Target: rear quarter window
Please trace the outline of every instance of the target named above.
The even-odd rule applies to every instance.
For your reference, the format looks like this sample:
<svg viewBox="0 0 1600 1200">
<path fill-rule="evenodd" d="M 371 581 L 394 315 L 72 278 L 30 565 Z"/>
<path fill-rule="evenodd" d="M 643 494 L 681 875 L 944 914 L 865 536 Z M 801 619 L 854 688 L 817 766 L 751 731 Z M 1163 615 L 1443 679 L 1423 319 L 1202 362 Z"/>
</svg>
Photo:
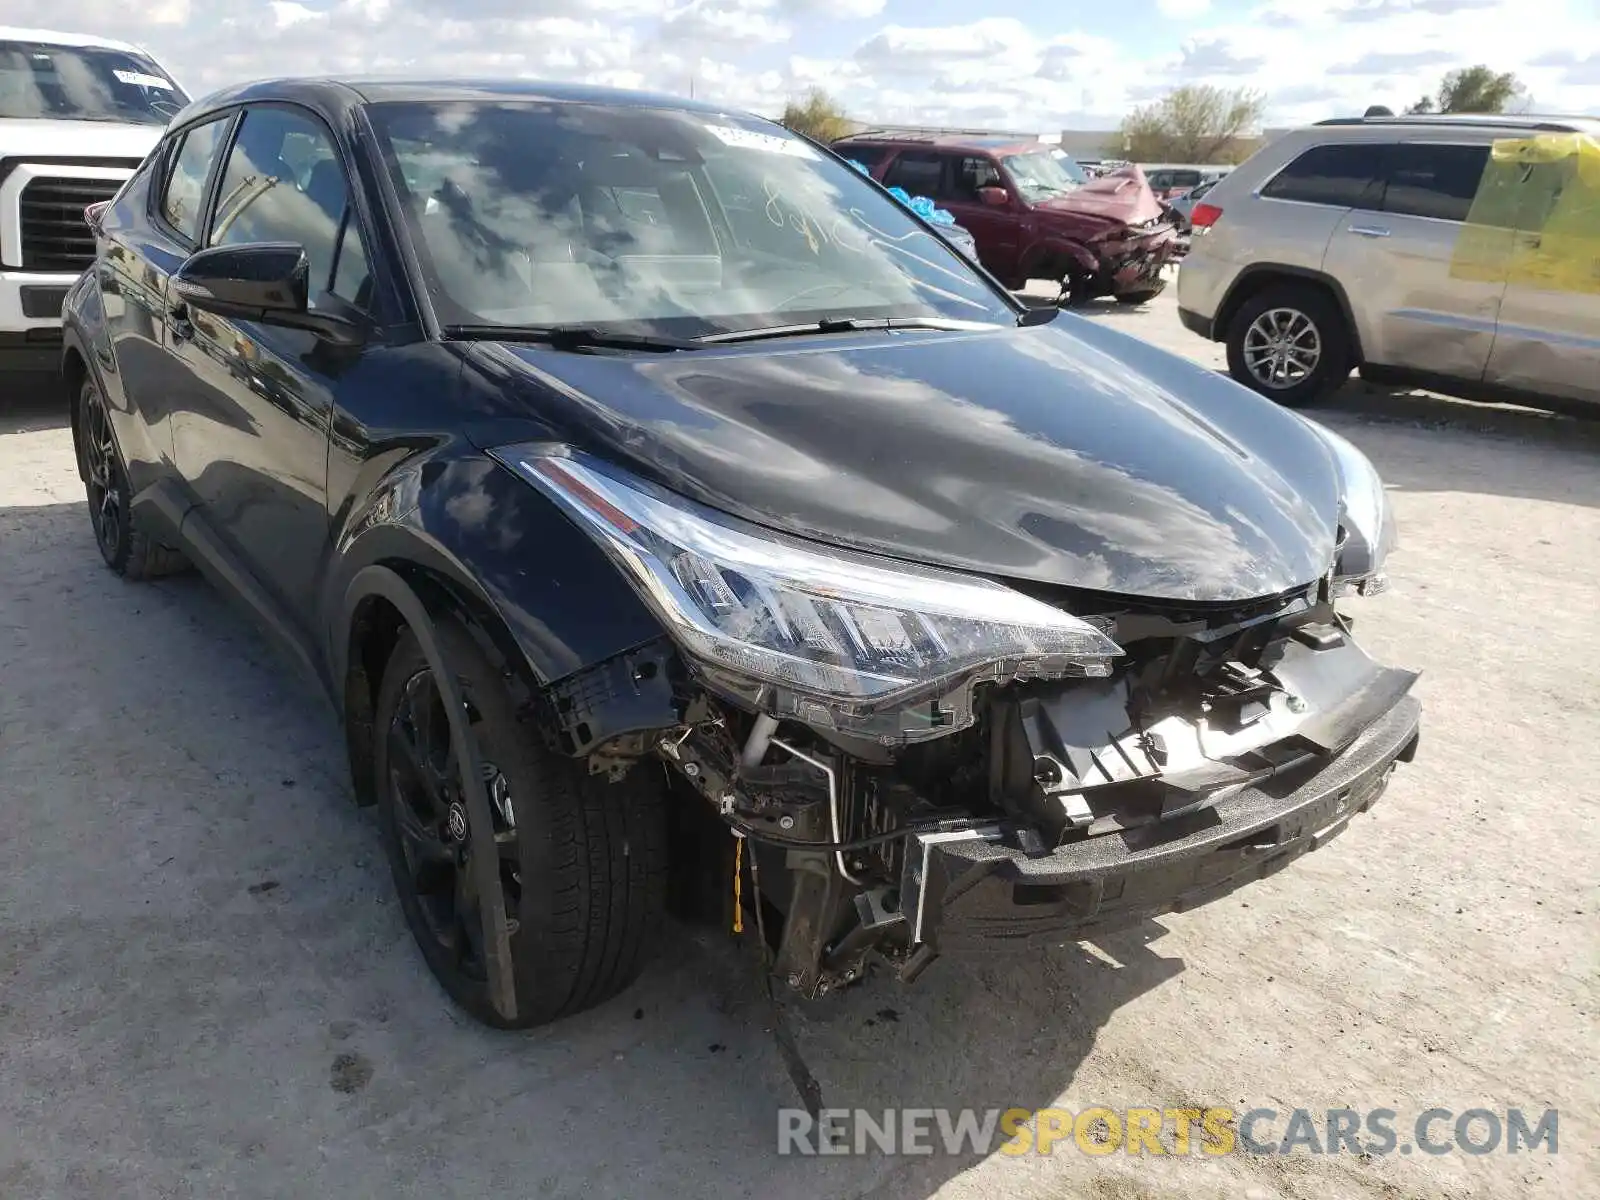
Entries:
<svg viewBox="0 0 1600 1200">
<path fill-rule="evenodd" d="M 884 146 L 847 144 L 830 147 L 843 158 L 856 161 L 874 170 L 890 154 L 890 147 Z"/>
<path fill-rule="evenodd" d="M 1411 143 L 1398 145 L 1392 153 L 1383 203 L 1383 211 L 1452 221 L 1465 221 L 1487 165 L 1489 154 L 1488 145 L 1436 145 Z"/>
<path fill-rule="evenodd" d="M 1320 204 L 1346 208 L 1373 207 L 1383 176 L 1385 145 L 1372 143 L 1345 143 L 1312 146 L 1291 162 L 1260 190 L 1265 198 Z"/>
</svg>

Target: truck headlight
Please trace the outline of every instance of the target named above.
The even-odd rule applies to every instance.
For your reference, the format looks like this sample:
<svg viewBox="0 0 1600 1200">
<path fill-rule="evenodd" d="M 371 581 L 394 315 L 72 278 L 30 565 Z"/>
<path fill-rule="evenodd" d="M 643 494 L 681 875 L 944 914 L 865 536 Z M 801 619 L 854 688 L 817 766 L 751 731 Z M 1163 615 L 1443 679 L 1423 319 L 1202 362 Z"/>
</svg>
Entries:
<svg viewBox="0 0 1600 1200">
<path fill-rule="evenodd" d="M 687 500 L 590 457 L 547 446 L 525 445 L 495 449 L 492 456 L 545 493 L 607 550 L 680 646 L 703 667 L 766 684 L 779 714 L 843 728 L 861 728 L 851 718 L 946 694 L 976 677 L 1057 677 L 1109 675 L 1111 659 L 1123 652 L 1102 629 L 987 578 L 823 546 L 761 527 Z M 912 718 L 909 728 L 890 729 L 872 722 L 871 735 L 903 740 L 948 733 L 970 721 L 970 712 Z"/>
<path fill-rule="evenodd" d="M 1372 595 L 1387 589 L 1386 558 L 1399 541 L 1393 511 L 1378 471 L 1367 456 L 1346 439 L 1314 421 L 1306 420 L 1331 449 L 1341 477 L 1340 540 L 1333 566 L 1333 589 L 1335 595 L 1357 592 L 1362 595 Z"/>
</svg>

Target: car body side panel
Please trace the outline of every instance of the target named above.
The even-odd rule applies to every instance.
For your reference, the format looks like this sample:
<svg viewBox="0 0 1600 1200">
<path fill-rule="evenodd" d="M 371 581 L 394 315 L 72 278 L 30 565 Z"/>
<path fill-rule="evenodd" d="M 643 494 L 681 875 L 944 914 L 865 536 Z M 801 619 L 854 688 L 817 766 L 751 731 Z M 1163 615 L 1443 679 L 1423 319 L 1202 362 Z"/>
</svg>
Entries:
<svg viewBox="0 0 1600 1200">
<path fill-rule="evenodd" d="M 1451 263 L 1461 226 L 1457 222 L 1396 213 L 1349 210 L 1343 215 L 1328 244 L 1324 262 L 1324 271 L 1342 282 L 1348 294 L 1356 298 L 1355 314 L 1365 361 L 1380 365 L 1399 365 L 1474 381 L 1481 380 L 1494 338 L 1504 282 L 1479 282 L 1452 277 Z"/>
<path fill-rule="evenodd" d="M 660 625 L 598 546 L 542 495 L 456 432 L 477 429 L 485 444 L 549 440 L 552 429 L 534 413 L 507 413 L 495 380 L 475 372 L 463 374 L 455 349 L 431 342 L 394 350 L 386 381 L 341 393 L 333 418 L 328 467 L 328 502 L 334 531 L 330 566 L 321 586 L 322 630 L 337 675 L 346 631 L 337 627 L 351 581 L 367 564 L 411 562 L 479 599 L 502 622 L 539 682 L 550 682 L 660 636 Z"/>
<path fill-rule="evenodd" d="M 168 371 L 163 347 L 167 278 L 188 252 L 147 220 L 153 182 L 159 178 L 160 155 L 153 154 L 101 216 L 103 234 L 96 264 L 88 272 L 101 314 L 91 341 L 96 350 L 93 367 L 103 387 L 134 492 L 171 472 L 170 391 L 162 385 Z M 75 292 L 79 300 L 65 320 L 82 320 L 82 302 L 88 295 Z"/>
</svg>

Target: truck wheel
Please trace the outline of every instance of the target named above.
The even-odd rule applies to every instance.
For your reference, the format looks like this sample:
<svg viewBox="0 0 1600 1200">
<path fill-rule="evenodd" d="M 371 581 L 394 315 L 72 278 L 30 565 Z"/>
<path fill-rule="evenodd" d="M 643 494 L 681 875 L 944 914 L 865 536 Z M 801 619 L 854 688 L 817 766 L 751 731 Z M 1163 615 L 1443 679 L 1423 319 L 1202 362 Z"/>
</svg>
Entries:
<svg viewBox="0 0 1600 1200">
<path fill-rule="evenodd" d="M 1350 338 L 1343 315 L 1332 298 L 1322 289 L 1300 284 L 1281 284 L 1267 288 L 1243 302 L 1230 323 L 1227 335 L 1227 358 L 1231 375 L 1237 381 L 1287 407 L 1300 407 L 1314 402 L 1339 385 L 1349 374 L 1351 363 Z"/>
<path fill-rule="evenodd" d="M 403 631 L 385 670 L 376 707 L 374 764 L 379 825 L 404 915 L 430 969 L 449 995 L 477 1020 L 499 1027 L 528 1028 L 595 1006 L 621 991 L 637 976 L 656 941 L 665 904 L 666 856 L 663 785 L 658 773 L 638 768 L 619 784 L 589 773 L 584 764 L 547 750 L 537 728 L 520 712 L 503 672 L 462 624 L 443 620 L 436 630 L 443 658 L 458 679 L 466 711 L 447 714 L 423 651 L 411 630 Z M 497 1011 L 490 998 L 472 855 L 486 848 L 498 855 L 518 1011 L 509 1020 Z M 450 738 L 452 723 L 463 723 L 481 758 L 494 826 L 490 840 L 470 829 Z"/>
<path fill-rule="evenodd" d="M 131 508 L 131 494 L 125 465 L 114 437 L 105 400 L 92 378 L 83 380 L 77 399 L 78 413 L 75 438 L 81 476 L 84 480 L 91 524 L 101 556 L 112 570 L 132 582 L 153 579 L 186 569 L 189 564 L 181 552 L 158 541 Z"/>
</svg>

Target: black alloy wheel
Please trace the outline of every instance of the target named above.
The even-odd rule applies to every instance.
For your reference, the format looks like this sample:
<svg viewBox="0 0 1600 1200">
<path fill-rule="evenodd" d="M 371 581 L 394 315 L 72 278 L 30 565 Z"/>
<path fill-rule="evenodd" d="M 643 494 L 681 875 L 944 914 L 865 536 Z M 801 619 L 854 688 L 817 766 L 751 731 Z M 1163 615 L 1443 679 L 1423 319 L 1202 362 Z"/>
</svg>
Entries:
<svg viewBox="0 0 1600 1200">
<path fill-rule="evenodd" d="M 80 415 L 80 451 L 91 524 L 101 555 L 113 569 L 120 569 L 127 541 L 126 494 L 125 474 L 120 463 L 103 397 L 92 383 L 85 382 L 82 393 Z"/>
<path fill-rule="evenodd" d="M 403 913 L 432 974 L 456 1003 L 485 1024 L 511 1029 L 539 1025 L 599 1004 L 632 983 L 657 943 L 666 899 L 667 861 L 664 783 L 660 774 L 639 766 L 615 782 L 549 747 L 522 692 L 488 641 L 454 619 L 442 618 L 432 630 L 437 652 L 454 679 L 462 705 L 450 712 L 418 637 L 404 628 L 386 666 L 376 701 L 373 764 L 380 830 Z M 483 914 L 494 898 L 481 893 L 479 879 L 492 874 L 505 914 L 514 1012 L 496 1007 Z M 490 829 L 475 829 L 454 746 L 455 734 L 479 760 Z M 479 870 L 482 857 L 493 855 L 493 872 Z"/>
<path fill-rule="evenodd" d="M 414 898 L 422 928 L 433 941 L 429 961 L 438 960 L 474 983 L 488 985 L 480 896 L 473 862 L 474 846 L 484 847 L 483 839 L 473 839 L 456 757 L 451 744 L 450 718 L 431 671 L 425 668 L 408 677 L 387 732 L 390 803 L 404 866 L 402 882 Z M 507 780 L 492 762 L 481 763 L 492 804 L 493 846 L 499 860 L 499 876 L 509 932 L 516 931 L 521 898 L 515 814 Z M 469 727 L 481 724 L 482 716 L 469 702 L 464 718 Z"/>
<path fill-rule="evenodd" d="M 84 481 L 91 525 L 102 559 L 116 573 L 130 580 L 148 580 L 186 569 L 188 562 L 180 551 L 151 536 L 132 507 L 132 496 L 125 463 L 118 447 L 104 395 L 92 379 L 85 379 L 80 387 L 75 437 L 80 474 Z"/>
</svg>

